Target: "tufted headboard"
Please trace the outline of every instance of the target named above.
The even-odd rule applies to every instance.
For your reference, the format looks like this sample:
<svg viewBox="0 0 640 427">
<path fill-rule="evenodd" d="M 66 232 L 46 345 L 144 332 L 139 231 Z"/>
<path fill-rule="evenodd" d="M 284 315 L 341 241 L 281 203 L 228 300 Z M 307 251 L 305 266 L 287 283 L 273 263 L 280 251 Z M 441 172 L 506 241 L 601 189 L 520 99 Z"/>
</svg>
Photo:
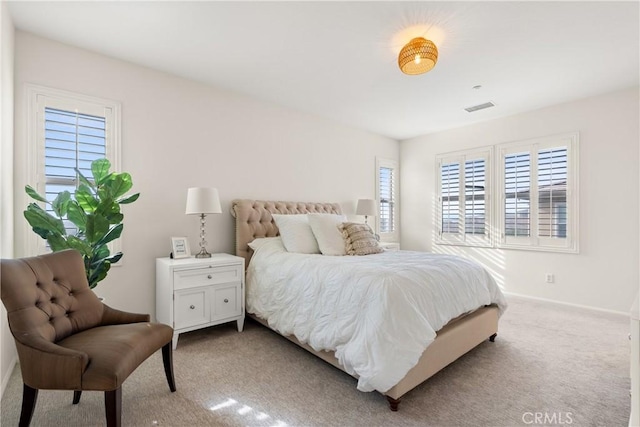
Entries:
<svg viewBox="0 0 640 427">
<path fill-rule="evenodd" d="M 274 237 L 280 235 L 271 214 L 294 214 L 321 213 L 342 214 L 341 208 L 338 203 L 316 203 L 296 202 L 264 201 L 241 199 L 232 200 L 231 213 L 235 220 L 236 255 L 245 258 L 245 269 L 248 265 L 253 251 L 247 245 L 257 237 Z"/>
</svg>

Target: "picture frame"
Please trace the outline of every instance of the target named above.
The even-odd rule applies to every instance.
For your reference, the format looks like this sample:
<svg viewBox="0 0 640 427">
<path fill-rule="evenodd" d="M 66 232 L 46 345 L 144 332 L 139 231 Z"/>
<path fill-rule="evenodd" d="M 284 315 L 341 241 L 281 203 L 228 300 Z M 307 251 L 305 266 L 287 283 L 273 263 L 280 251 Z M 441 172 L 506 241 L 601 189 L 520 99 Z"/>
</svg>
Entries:
<svg viewBox="0 0 640 427">
<path fill-rule="evenodd" d="M 186 237 L 171 237 L 171 241 L 172 253 L 174 259 L 187 258 L 191 256 L 189 245 L 189 243 Z"/>
</svg>

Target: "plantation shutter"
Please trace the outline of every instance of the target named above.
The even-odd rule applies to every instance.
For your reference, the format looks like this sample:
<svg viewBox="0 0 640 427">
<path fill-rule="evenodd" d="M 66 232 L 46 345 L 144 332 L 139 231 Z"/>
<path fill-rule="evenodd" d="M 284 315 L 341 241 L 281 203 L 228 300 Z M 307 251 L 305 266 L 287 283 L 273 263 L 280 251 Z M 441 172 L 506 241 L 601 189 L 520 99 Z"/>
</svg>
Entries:
<svg viewBox="0 0 640 427">
<path fill-rule="evenodd" d="M 379 229 L 380 233 L 392 233 L 396 231 L 395 216 L 395 168 L 384 166 L 379 166 L 379 181 L 378 185 L 379 191 Z"/>
<path fill-rule="evenodd" d="M 538 151 L 538 236 L 542 237 L 563 238 L 567 237 L 567 148 L 564 147 L 542 150 Z"/>
<path fill-rule="evenodd" d="M 525 249 L 548 250 L 567 252 L 577 252 L 577 176 L 577 134 L 567 134 L 531 140 L 526 142 L 504 144 L 501 149 L 502 179 L 500 184 L 504 191 L 499 226 L 502 235 L 499 246 Z"/>
<path fill-rule="evenodd" d="M 472 246 L 491 246 L 492 237 L 490 232 L 491 208 L 489 201 L 490 191 L 490 164 L 492 156 L 491 147 L 463 152 L 447 154 L 437 156 L 438 178 L 437 188 L 438 194 L 438 230 L 436 242 L 440 243 L 461 244 Z"/>
<path fill-rule="evenodd" d="M 486 206 L 485 201 L 486 191 L 486 163 L 484 159 L 473 159 L 465 162 L 465 202 L 464 211 L 465 234 L 478 235 L 485 235 L 486 231 L 485 223 L 486 221 Z"/>
<path fill-rule="evenodd" d="M 505 155 L 504 159 L 504 221 L 505 227 L 504 232 L 505 236 L 526 237 L 530 236 L 530 221 L 531 211 L 530 207 L 531 177 L 531 157 L 529 152 L 522 152 Z"/>
<path fill-rule="evenodd" d="M 440 204 L 441 202 L 441 234 L 449 234 L 456 235 L 460 233 L 460 162 L 441 164 Z M 447 236 L 443 236 L 445 239 Z"/>
<path fill-rule="evenodd" d="M 46 107 L 44 111 L 45 141 L 45 192 L 47 200 L 52 201 L 58 193 L 66 190 L 73 194 L 78 185 L 78 181 L 75 168 L 79 169 L 85 177 L 92 180 L 91 161 L 106 157 L 106 118 L 70 111 Z M 65 220 L 65 226 L 69 231 L 74 230 L 73 224 Z M 52 213 L 51 206 L 47 204 L 47 210 Z"/>
</svg>

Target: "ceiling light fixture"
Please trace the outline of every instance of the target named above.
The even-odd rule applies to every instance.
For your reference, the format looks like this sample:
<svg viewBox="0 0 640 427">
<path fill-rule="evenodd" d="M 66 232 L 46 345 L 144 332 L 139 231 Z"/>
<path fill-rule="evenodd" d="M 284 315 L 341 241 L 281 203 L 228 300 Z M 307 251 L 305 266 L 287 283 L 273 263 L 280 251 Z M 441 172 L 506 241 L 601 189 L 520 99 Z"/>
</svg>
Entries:
<svg viewBox="0 0 640 427">
<path fill-rule="evenodd" d="M 433 42 L 422 37 L 418 37 L 413 39 L 403 47 L 398 56 L 398 63 L 400 68 L 403 73 L 411 75 L 416 75 L 425 73 L 429 71 L 436 65 L 438 57 L 438 51 L 436 46 Z"/>
</svg>

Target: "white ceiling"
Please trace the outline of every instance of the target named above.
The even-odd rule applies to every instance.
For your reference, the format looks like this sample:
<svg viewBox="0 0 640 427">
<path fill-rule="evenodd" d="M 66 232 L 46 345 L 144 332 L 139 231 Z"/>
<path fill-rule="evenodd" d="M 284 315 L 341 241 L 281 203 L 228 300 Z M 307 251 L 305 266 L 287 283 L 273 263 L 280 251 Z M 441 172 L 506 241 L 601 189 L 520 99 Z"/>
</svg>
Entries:
<svg viewBox="0 0 640 427">
<path fill-rule="evenodd" d="M 401 139 L 639 85 L 639 2 L 197 2 L 86 2 L 8 2 L 9 10 L 18 29 L 282 105 L 318 115 L 394 138 Z M 397 66 L 397 55 L 403 44 L 415 36 L 424 36 L 436 42 L 440 55 L 436 67 L 427 74 L 412 76 L 402 75 Z M 464 108 L 488 101 L 494 102 L 497 107 L 468 114 Z"/>
</svg>

